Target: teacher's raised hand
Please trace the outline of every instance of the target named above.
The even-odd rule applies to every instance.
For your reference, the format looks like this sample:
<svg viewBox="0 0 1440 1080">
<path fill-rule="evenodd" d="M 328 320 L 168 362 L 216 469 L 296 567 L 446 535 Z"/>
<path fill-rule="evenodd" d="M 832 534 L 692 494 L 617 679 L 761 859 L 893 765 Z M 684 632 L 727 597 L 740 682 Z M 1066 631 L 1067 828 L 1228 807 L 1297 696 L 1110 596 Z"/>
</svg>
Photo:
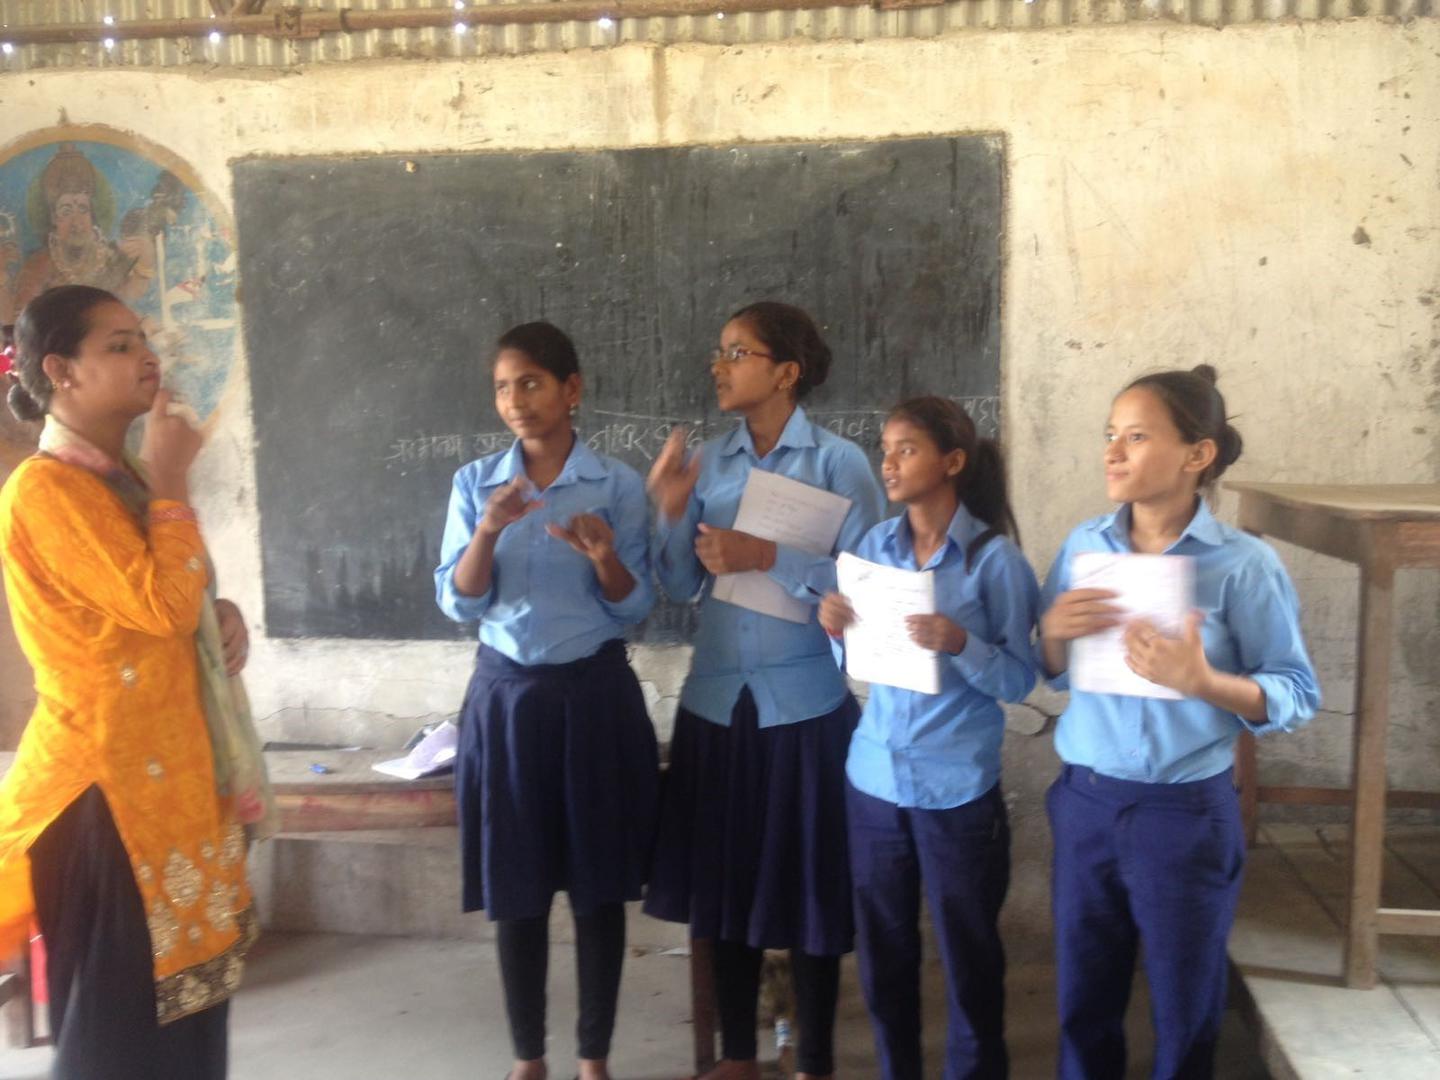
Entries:
<svg viewBox="0 0 1440 1080">
<path fill-rule="evenodd" d="M 183 416 L 171 414 L 170 407 L 175 399 L 171 390 L 158 389 L 147 418 L 139 456 L 146 468 L 152 493 L 159 498 L 188 503 L 188 472 L 203 443 L 202 435 Z"/>
</svg>

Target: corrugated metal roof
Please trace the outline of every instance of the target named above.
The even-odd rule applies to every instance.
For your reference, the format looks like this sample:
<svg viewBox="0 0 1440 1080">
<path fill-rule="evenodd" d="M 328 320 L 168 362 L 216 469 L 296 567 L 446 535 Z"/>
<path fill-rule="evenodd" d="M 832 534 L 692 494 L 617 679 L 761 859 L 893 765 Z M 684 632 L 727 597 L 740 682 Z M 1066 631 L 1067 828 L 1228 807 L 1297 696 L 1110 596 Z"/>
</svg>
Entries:
<svg viewBox="0 0 1440 1080">
<path fill-rule="evenodd" d="M 744 44 L 798 39 L 817 41 L 899 37 L 924 38 L 962 30 L 1015 30 L 1165 21 L 1218 27 L 1266 21 L 1336 19 L 1369 16 L 1403 19 L 1435 15 L 1440 0 L 1032 0 L 958 0 L 931 7 L 888 11 L 870 7 L 829 7 L 810 10 L 655 18 L 620 18 L 605 24 L 598 21 L 474 27 L 460 34 L 450 27 L 324 34 L 316 39 L 297 40 L 251 35 L 150 40 L 16 46 L 0 57 L 0 73 L 43 68 L 169 67 L 189 64 L 283 68 L 315 63 L 410 57 L 432 59 L 605 47 L 624 42 Z M 119 22 L 141 19 L 213 18 L 213 10 L 207 0 L 0 0 L 0 42 L 6 27 L 100 22 L 107 14 Z M 311 0 L 306 9 L 375 10 L 454 7 L 454 0 Z M 279 0 L 270 0 L 267 10 L 280 8 Z"/>
</svg>

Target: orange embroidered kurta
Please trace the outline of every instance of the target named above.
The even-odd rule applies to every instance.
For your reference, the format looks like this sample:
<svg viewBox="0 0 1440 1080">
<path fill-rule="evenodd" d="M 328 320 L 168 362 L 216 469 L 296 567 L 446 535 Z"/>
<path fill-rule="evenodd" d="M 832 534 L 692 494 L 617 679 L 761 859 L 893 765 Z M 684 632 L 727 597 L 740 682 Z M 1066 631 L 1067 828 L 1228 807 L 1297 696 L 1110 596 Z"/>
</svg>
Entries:
<svg viewBox="0 0 1440 1080">
<path fill-rule="evenodd" d="M 245 875 L 246 839 L 217 796 L 210 742 L 203 709 L 194 638 L 209 577 L 200 533 L 194 521 L 157 519 L 145 531 L 103 479 L 78 466 L 40 455 L 21 463 L 0 492 L 0 559 L 17 637 L 34 670 L 38 701 L 9 773 L 0 785 L 0 934 L 12 949 L 22 940 L 34 908 L 27 850 L 52 821 L 92 784 L 103 792 L 127 852 L 147 913 L 155 969 L 158 1016 L 162 1024 L 214 1005 L 234 993 L 255 927 Z M 155 500 L 151 511 L 179 504 Z"/>
</svg>

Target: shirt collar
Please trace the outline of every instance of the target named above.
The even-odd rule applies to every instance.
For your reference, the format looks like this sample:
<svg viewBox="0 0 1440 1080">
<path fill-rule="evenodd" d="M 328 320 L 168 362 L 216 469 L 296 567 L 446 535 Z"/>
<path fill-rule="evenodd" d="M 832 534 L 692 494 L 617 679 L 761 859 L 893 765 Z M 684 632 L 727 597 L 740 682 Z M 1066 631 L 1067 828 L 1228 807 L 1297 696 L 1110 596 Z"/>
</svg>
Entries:
<svg viewBox="0 0 1440 1080">
<path fill-rule="evenodd" d="M 1196 510 L 1190 521 L 1183 530 L 1177 544 L 1188 537 L 1210 546 L 1221 546 L 1225 540 L 1222 526 L 1203 497 L 1198 497 Z M 1131 509 L 1130 504 L 1122 504 L 1098 521 L 1098 531 L 1109 533 L 1127 549 L 1130 545 L 1129 535 Z"/>
<path fill-rule="evenodd" d="M 523 471 L 523 454 L 521 441 L 517 438 L 496 463 L 490 477 L 491 481 L 498 484 L 508 483 Z"/>
<path fill-rule="evenodd" d="M 963 555 L 970 543 L 990 528 L 971 514 L 964 505 L 959 504 L 946 530 L 948 541 Z M 900 559 L 908 561 L 913 558 L 913 538 L 907 512 L 899 515 L 884 542 Z"/>
<path fill-rule="evenodd" d="M 1182 533 L 1182 539 L 1188 536 L 1200 542 L 1213 546 L 1221 546 L 1225 539 L 1222 525 L 1215 517 L 1206 499 L 1200 496 L 1195 514 Z"/>
<path fill-rule="evenodd" d="M 574 443 L 562 469 L 550 486 L 561 486 L 583 480 L 602 480 L 610 473 L 605 463 L 577 432 Z M 508 483 L 523 472 L 523 451 L 521 442 L 518 438 L 499 460 L 492 475 L 493 482 Z"/>
<path fill-rule="evenodd" d="M 817 446 L 812 427 L 803 408 L 797 405 L 785 425 L 776 443 L 776 447 L 807 448 Z M 755 456 L 754 444 L 747 424 L 743 420 L 726 437 L 720 448 L 721 455 L 726 456 L 746 451 Z"/>
</svg>

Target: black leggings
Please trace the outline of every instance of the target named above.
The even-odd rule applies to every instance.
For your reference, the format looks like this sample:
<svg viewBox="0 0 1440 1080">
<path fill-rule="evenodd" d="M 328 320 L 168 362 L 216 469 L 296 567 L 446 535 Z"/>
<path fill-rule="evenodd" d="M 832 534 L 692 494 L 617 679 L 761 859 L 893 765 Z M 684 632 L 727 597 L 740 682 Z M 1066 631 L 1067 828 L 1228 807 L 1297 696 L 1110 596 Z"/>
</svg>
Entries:
<svg viewBox="0 0 1440 1080">
<path fill-rule="evenodd" d="M 603 1060 L 609 1056 L 622 970 L 626 930 L 624 904 L 617 903 L 598 906 L 592 913 L 574 917 L 579 995 L 577 1031 L 578 1058 Z M 544 1057 L 546 1036 L 546 984 L 549 948 L 549 914 L 532 918 L 496 921 L 497 947 L 515 1058 L 526 1061 Z"/>
<path fill-rule="evenodd" d="M 793 948 L 790 953 L 795 996 L 798 1039 L 796 1062 L 797 1072 L 824 1077 L 833 1072 L 833 1032 L 838 999 L 840 958 L 814 955 Z M 748 1061 L 757 1059 L 757 1004 L 763 951 L 737 942 L 714 941 L 714 982 L 722 1036 L 722 1057 L 728 1060 Z"/>
</svg>

